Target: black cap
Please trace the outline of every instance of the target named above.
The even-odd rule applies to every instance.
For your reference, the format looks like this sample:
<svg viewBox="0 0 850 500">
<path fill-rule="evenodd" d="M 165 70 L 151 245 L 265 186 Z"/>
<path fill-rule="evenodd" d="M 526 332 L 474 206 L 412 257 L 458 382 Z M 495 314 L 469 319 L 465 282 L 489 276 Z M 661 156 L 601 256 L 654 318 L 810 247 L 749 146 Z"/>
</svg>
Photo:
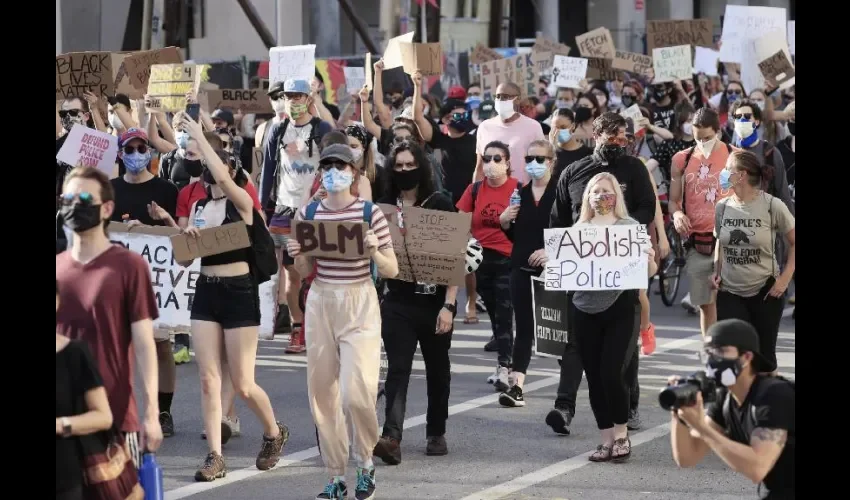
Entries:
<svg viewBox="0 0 850 500">
<path fill-rule="evenodd" d="M 727 319 L 715 323 L 706 331 L 705 346 L 713 348 L 718 348 L 730 346 L 738 348 L 739 354 L 749 351 L 753 353 L 755 371 L 760 372 L 772 371 L 777 368 L 760 353 L 760 346 L 758 333 L 750 323 L 739 319 Z"/>
<path fill-rule="evenodd" d="M 216 119 L 224 121 L 228 126 L 232 126 L 234 123 L 234 117 L 233 113 L 229 110 L 225 109 L 216 109 L 211 115 L 211 120 L 216 120 Z"/>
<path fill-rule="evenodd" d="M 464 100 L 458 99 L 447 99 L 442 105 L 440 109 L 440 117 L 444 117 L 450 113 L 455 109 L 460 108 L 466 108 L 466 104 Z"/>
<path fill-rule="evenodd" d="M 482 120 L 490 118 L 496 115 L 495 106 L 495 102 L 492 100 L 484 100 L 480 102 L 478 109 L 479 111 L 479 119 Z"/>
<path fill-rule="evenodd" d="M 352 151 L 348 145 L 340 144 L 331 144 L 323 149 L 320 155 L 320 163 L 333 159 L 341 161 L 348 164 L 353 164 L 354 162 Z"/>
<path fill-rule="evenodd" d="M 267 91 L 267 95 L 271 96 L 275 96 L 280 93 L 284 93 L 284 81 L 277 81 L 271 85 Z"/>
</svg>

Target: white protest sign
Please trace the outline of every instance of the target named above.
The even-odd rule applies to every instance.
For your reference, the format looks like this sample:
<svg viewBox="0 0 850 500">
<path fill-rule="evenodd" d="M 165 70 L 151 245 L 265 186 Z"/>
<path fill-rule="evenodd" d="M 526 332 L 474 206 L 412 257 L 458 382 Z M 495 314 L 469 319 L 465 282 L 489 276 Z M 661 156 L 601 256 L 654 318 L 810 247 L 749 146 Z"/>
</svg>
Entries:
<svg viewBox="0 0 850 500">
<path fill-rule="evenodd" d="M 696 46 L 695 49 L 694 68 L 694 72 L 699 73 L 703 73 L 709 76 L 717 76 L 718 74 L 719 51 L 704 47 Z"/>
<path fill-rule="evenodd" d="M 784 38 L 787 27 L 786 8 L 760 7 L 755 7 L 736 5 L 727 5 L 723 22 L 720 53 L 720 61 L 744 64 L 745 41 L 757 38 L 767 33 L 777 30 L 781 30 Z"/>
<path fill-rule="evenodd" d="M 315 44 L 308 45 L 277 47 L 272 47 L 269 52 L 270 63 L 269 64 L 269 81 L 271 86 L 278 81 L 284 81 L 290 78 L 301 79 L 311 82 L 315 75 Z"/>
<path fill-rule="evenodd" d="M 795 56 L 795 21 L 788 21 L 787 26 L 787 40 L 790 51 L 791 54 Z"/>
<path fill-rule="evenodd" d="M 646 225 L 612 225 L 606 226 L 582 225 L 577 227 L 548 229 L 544 229 L 544 245 L 548 260 L 543 275 L 546 290 L 584 291 L 646 289 L 648 281 L 648 255 L 645 250 L 650 247 L 650 240 Z"/>
<path fill-rule="evenodd" d="M 785 35 L 782 31 L 777 30 L 746 41 L 743 46 L 741 69 L 741 82 L 747 95 L 755 89 L 765 89 L 765 79 L 758 65 L 762 61 L 782 50 L 790 62 L 791 58 Z M 783 83 L 780 88 L 787 88 L 794 84 L 794 78 Z"/>
<path fill-rule="evenodd" d="M 79 124 L 74 124 L 63 145 L 56 156 L 56 159 L 73 166 L 84 166 L 97 168 L 111 177 L 115 166 L 118 150 L 117 137 Z"/>
<path fill-rule="evenodd" d="M 555 55 L 553 61 L 553 67 L 551 71 L 553 78 L 552 84 L 558 87 L 567 88 L 581 88 L 580 83 L 586 77 L 588 62 L 587 58 L 581 58 L 558 55 Z"/>
<path fill-rule="evenodd" d="M 344 72 L 347 92 L 350 94 L 359 92 L 365 83 L 365 67 L 344 67 Z"/>
<path fill-rule="evenodd" d="M 391 69 L 403 66 L 403 62 L 399 42 L 412 43 L 415 31 L 410 32 L 390 39 L 387 44 L 383 59 L 384 65 L 384 69 Z"/>
<path fill-rule="evenodd" d="M 643 117 L 638 104 L 634 104 L 627 108 L 623 109 L 620 113 L 620 115 L 627 119 L 631 119 L 635 127 L 634 133 L 636 134 L 645 127 L 638 124 Z"/>
<path fill-rule="evenodd" d="M 679 46 L 656 48 L 653 49 L 653 60 L 654 78 L 653 83 L 660 83 L 691 79 L 693 76 L 693 68 L 691 56 L 691 45 L 679 45 Z"/>
</svg>

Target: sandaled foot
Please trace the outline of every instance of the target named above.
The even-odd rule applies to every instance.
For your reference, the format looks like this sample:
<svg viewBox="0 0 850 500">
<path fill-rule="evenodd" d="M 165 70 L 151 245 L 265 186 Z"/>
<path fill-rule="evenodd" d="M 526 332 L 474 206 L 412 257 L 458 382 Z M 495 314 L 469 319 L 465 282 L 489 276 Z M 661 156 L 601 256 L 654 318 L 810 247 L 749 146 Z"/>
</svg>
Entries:
<svg viewBox="0 0 850 500">
<path fill-rule="evenodd" d="M 474 325 L 479 323 L 479 320 L 477 316 L 468 316 L 464 318 L 463 323 L 466 324 L 470 325 Z"/>
<path fill-rule="evenodd" d="M 598 445 L 595 452 L 589 456 L 589 461 L 596 462 L 605 462 L 611 460 L 612 454 L 612 448 L 608 446 L 604 445 Z"/>
<path fill-rule="evenodd" d="M 631 444 L 630 439 L 627 437 L 615 440 L 612 448 L 611 459 L 614 463 L 621 463 L 627 461 L 631 454 Z"/>
</svg>

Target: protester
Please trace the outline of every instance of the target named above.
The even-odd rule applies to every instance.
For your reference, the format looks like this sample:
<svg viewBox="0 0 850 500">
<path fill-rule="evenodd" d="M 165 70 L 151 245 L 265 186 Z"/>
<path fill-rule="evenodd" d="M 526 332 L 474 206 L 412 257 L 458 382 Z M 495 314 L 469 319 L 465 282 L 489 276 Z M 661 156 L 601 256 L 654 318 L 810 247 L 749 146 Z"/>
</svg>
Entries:
<svg viewBox="0 0 850 500">
<path fill-rule="evenodd" d="M 739 81 L 730 81 L 722 92 L 709 101 L 710 103 L 717 102 L 715 106 L 717 110 L 723 132 L 722 140 L 727 143 L 731 141 L 734 132 L 733 127 L 734 120 L 731 119 L 730 106 L 747 96 L 742 85 Z"/>
<path fill-rule="evenodd" d="M 359 170 L 362 178 L 367 181 L 369 188 L 367 194 L 366 189 L 360 189 L 358 194 L 365 199 L 373 200 L 378 199 L 383 195 L 385 181 L 384 180 L 385 175 L 383 166 L 377 165 L 375 159 L 375 152 L 371 146 L 374 139 L 372 135 L 368 133 L 363 125 L 350 125 L 345 128 L 345 134 L 348 138 L 348 144 L 355 158 L 355 165 Z"/>
<path fill-rule="evenodd" d="M 673 123 L 673 119 L 675 112 L 674 107 L 683 97 L 672 82 L 653 84 L 651 88 L 651 95 L 652 101 L 650 107 L 651 116 L 650 121 L 654 126 L 668 130 L 672 132 L 675 130 Z"/>
<path fill-rule="evenodd" d="M 551 130 L 549 134 L 549 141 L 556 147 L 556 159 L 551 173 L 556 183 L 563 171 L 571 164 L 592 154 L 593 150 L 580 142 L 575 135 L 576 125 L 574 112 L 568 108 L 557 107 L 553 113 L 551 120 Z"/>
<path fill-rule="evenodd" d="M 576 125 L 576 129 L 573 133 L 578 141 L 592 150 L 595 146 L 593 135 L 593 121 L 599 116 L 596 98 L 590 93 L 585 93 L 579 95 L 573 109 L 574 113 L 574 121 Z"/>
<path fill-rule="evenodd" d="M 320 100 L 322 104 L 328 111 L 332 115 L 334 122 L 340 119 L 341 114 L 338 106 L 332 104 L 327 101 L 327 89 L 325 85 L 324 79 L 320 72 L 316 69 L 313 84 L 316 88 L 316 90 L 321 98 Z"/>
</svg>

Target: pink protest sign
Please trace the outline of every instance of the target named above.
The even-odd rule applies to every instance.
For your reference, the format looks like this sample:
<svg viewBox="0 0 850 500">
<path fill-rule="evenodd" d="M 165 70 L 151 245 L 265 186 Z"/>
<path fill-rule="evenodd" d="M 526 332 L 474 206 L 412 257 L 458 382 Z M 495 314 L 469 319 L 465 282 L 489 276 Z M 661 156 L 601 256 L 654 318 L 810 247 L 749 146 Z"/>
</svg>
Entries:
<svg viewBox="0 0 850 500">
<path fill-rule="evenodd" d="M 56 157 L 56 159 L 74 166 L 86 166 L 96 168 L 111 176 L 115 166 L 118 150 L 117 137 L 76 123 L 69 133 L 65 142 Z"/>
</svg>

